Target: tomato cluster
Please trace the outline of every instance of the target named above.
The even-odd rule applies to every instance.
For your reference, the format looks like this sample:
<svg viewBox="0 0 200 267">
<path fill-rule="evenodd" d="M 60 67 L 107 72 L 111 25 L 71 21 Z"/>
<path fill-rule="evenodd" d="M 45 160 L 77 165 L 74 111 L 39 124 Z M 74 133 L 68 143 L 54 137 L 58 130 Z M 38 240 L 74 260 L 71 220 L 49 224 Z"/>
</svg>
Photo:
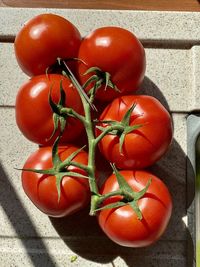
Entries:
<svg viewBox="0 0 200 267">
<path fill-rule="evenodd" d="M 97 215 L 100 226 L 107 236 L 115 242 L 123 246 L 138 247 L 147 246 L 155 242 L 163 233 L 166 228 L 170 218 L 172 209 L 172 202 L 170 194 L 165 184 L 156 176 L 144 169 L 158 161 L 167 152 L 173 137 L 173 129 L 170 114 L 156 98 L 145 95 L 134 95 L 144 77 L 146 65 L 145 51 L 142 45 L 135 35 L 128 30 L 118 27 L 103 27 L 95 30 L 83 38 L 76 27 L 70 22 L 64 18 L 54 14 L 41 14 L 28 21 L 19 32 L 16 37 L 14 45 L 16 58 L 21 68 L 30 78 L 18 91 L 16 99 L 16 122 L 20 130 L 27 139 L 38 144 L 38 149 L 27 159 L 22 170 L 22 185 L 25 192 L 30 199 L 41 211 L 50 216 L 59 217 L 66 216 L 86 207 L 90 201 L 90 215 Z M 114 173 L 106 179 L 101 187 L 97 177 L 99 172 L 96 167 L 95 155 L 96 149 L 110 162 Z M 80 147 L 80 143 L 84 143 L 84 147 Z"/>
</svg>

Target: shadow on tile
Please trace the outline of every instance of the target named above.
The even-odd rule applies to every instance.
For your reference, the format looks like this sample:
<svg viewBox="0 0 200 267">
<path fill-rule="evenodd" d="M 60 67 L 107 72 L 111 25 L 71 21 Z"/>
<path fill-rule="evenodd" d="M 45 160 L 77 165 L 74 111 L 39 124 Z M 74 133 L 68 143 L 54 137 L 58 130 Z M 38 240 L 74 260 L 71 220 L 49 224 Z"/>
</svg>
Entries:
<svg viewBox="0 0 200 267">
<path fill-rule="evenodd" d="M 55 267 L 55 264 L 44 243 L 38 234 L 36 229 L 19 198 L 17 193 L 15 189 L 9 180 L 9 178 L 0 163 L 0 204 L 6 215 L 8 220 L 14 229 L 18 238 L 21 242 L 22 246 L 25 248 L 27 256 L 29 257 L 32 264 L 32 266 L 38 267 L 42 266 Z M 26 232 L 31 232 L 34 237 L 33 239 L 26 238 L 23 233 L 26 228 Z M 37 250 L 41 250 L 41 253 L 33 253 L 34 249 Z M 31 242 L 35 240 L 36 238 L 37 242 Z"/>
<path fill-rule="evenodd" d="M 139 89 L 136 93 L 136 94 L 140 94 L 149 95 L 154 97 L 158 99 L 167 110 L 169 110 L 169 106 L 164 96 L 160 90 L 155 83 L 150 80 L 147 76 L 145 76 L 143 81 Z"/>
</svg>

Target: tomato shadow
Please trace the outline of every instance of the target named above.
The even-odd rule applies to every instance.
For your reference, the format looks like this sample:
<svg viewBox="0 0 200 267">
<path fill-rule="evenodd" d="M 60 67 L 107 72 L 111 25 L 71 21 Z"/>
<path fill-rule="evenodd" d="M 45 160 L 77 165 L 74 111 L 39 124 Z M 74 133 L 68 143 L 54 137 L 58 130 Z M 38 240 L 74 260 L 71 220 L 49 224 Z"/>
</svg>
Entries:
<svg viewBox="0 0 200 267">
<path fill-rule="evenodd" d="M 8 221 L 11 225 L 4 225 L 4 230 L 1 231 L 6 233 L 6 228 L 12 226 L 16 235 L 22 246 L 25 250 L 30 262 L 31 262 L 31 266 L 40 267 L 44 266 L 55 267 L 54 261 L 49 252 L 45 244 L 41 238 L 37 230 L 23 205 L 20 200 L 17 192 L 12 184 L 9 179 L 9 177 L 0 162 L 0 204 L 2 209 L 6 215 Z M 11 241 L 14 236 L 2 236 L 4 238 Z M 34 249 L 36 251 L 41 251 L 41 253 L 33 253 Z M 5 242 L 5 246 L 3 249 L 7 250 L 7 245 Z M 20 257 L 20 251 L 16 256 Z"/>
<path fill-rule="evenodd" d="M 166 99 L 163 94 L 154 82 L 146 76 L 145 76 L 143 81 L 141 85 L 140 86 L 139 90 L 137 90 L 136 94 L 149 95 L 154 97 L 157 98 L 168 111 L 170 110 L 168 103 Z"/>
<path fill-rule="evenodd" d="M 169 253 L 168 258 L 168 263 L 172 262 L 171 264 L 175 266 L 185 266 L 190 267 L 194 266 L 195 251 L 194 230 L 194 215 L 191 211 L 191 205 L 193 205 L 195 190 L 194 191 L 195 185 L 195 174 L 190 161 L 176 140 L 174 139 L 170 149 L 164 157 L 158 162 L 148 169 L 153 173 L 159 176 L 167 186 L 172 196 L 173 204 L 173 210 L 171 219 L 168 227 L 161 241 L 166 241 L 166 245 L 165 252 Z M 178 258 L 182 253 L 182 260 L 178 261 L 174 264 Z M 183 262 L 186 260 L 187 264 Z"/>
</svg>

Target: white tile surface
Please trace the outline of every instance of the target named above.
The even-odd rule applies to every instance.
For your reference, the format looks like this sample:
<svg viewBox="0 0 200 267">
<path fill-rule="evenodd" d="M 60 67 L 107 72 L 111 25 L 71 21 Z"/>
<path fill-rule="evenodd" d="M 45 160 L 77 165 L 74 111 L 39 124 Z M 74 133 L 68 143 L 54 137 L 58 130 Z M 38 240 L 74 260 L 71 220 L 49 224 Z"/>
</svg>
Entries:
<svg viewBox="0 0 200 267">
<path fill-rule="evenodd" d="M 137 36 L 141 39 L 159 41 L 168 40 L 176 42 L 178 41 L 182 42 L 184 41 L 188 43 L 195 42 L 199 43 L 200 32 L 199 19 L 199 12 L 170 12 L 148 11 L 130 11 L 102 10 L 98 10 L 58 9 L 12 8 L 1 8 L 0 11 L 1 24 L 4 27 L 0 27 L 0 35 L 12 36 L 16 34 L 16 33 L 25 22 L 34 16 L 41 13 L 54 13 L 65 17 L 75 24 L 80 30 L 83 36 L 93 29 L 106 25 L 117 25 L 128 29 L 136 33 Z"/>
</svg>

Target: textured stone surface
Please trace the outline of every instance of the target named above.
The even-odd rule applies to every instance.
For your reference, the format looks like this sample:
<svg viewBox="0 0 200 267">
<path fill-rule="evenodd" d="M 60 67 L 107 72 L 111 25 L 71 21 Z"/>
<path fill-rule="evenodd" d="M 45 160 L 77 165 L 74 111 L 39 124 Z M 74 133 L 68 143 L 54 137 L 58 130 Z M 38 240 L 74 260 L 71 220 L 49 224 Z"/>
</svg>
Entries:
<svg viewBox="0 0 200 267">
<path fill-rule="evenodd" d="M 165 267 L 191 267 L 191 261 L 186 262 L 186 253 L 187 245 L 191 240 L 191 236 L 183 221 L 187 211 L 186 188 L 186 160 L 187 154 L 186 117 L 189 111 L 197 109 L 200 102 L 200 80 L 199 75 L 200 67 L 200 48 L 197 44 L 200 36 L 199 21 L 199 13 L 195 13 L 118 11 L 70 10 L 24 9 L 0 8 L 0 15 L 0 115 L 0 235 L 0 262 L 5 266 L 51 266 L 87 266 L 98 267 L 102 266 Z M 42 12 L 51 12 L 59 14 L 68 18 L 77 25 L 83 35 L 87 34 L 92 29 L 105 25 L 117 25 L 134 31 L 146 46 L 147 64 L 146 76 L 139 92 L 156 96 L 173 114 L 174 132 L 174 140 L 167 154 L 156 164 L 149 169 L 167 184 L 172 195 L 174 205 L 172 218 L 166 231 L 161 240 L 151 247 L 139 249 L 128 249 L 116 245 L 106 238 L 99 228 L 95 218 L 88 217 L 88 211 L 83 211 L 68 218 L 60 219 L 51 219 L 41 213 L 28 199 L 22 189 L 20 178 L 20 172 L 15 167 L 21 168 L 27 157 L 38 147 L 25 139 L 18 130 L 15 121 L 14 104 L 17 91 L 19 87 L 27 78 L 18 67 L 15 59 L 12 43 L 1 42 L 13 37 L 27 19 Z M 75 262 L 71 263 L 70 258 L 75 255 L 79 256 Z"/>
<path fill-rule="evenodd" d="M 130 11 L 102 10 L 89 10 L 67 9 L 48 9 L 4 8 L 0 9 L 1 24 L 5 27 L 0 27 L 0 35 L 12 36 L 16 34 L 16 33 L 25 22 L 34 16 L 41 13 L 53 13 L 64 16 L 74 23 L 78 27 L 83 36 L 93 29 L 106 25 L 117 25 L 128 29 L 136 33 L 140 39 L 148 40 L 161 41 L 166 40 L 184 42 L 188 43 L 195 42 L 199 42 L 200 31 L 199 24 L 199 12 L 174 12 L 144 11 Z"/>
<path fill-rule="evenodd" d="M 154 266 L 173 267 L 186 266 L 186 262 L 184 256 L 185 250 L 182 242 L 177 242 L 159 242 L 159 247 L 152 247 L 151 250 L 147 249 L 128 249 L 110 245 L 106 240 L 98 244 L 105 246 L 101 248 L 99 246 L 95 246 L 95 242 L 91 245 L 87 240 L 80 242 L 79 247 L 76 247 L 79 242 L 69 243 L 65 242 L 60 239 L 51 239 L 35 240 L 33 239 L 21 241 L 17 239 L 7 240 L 9 239 L 2 239 L 3 243 L 0 244 L 0 261 L 3 257 L 4 266 L 15 266 L 19 267 L 26 266 L 35 266 L 39 267 L 46 266 L 50 267 L 61 266 L 88 266 L 97 267 L 104 266 L 108 267 L 117 266 L 126 266 L 141 267 L 145 266 L 149 267 Z M 78 256 L 75 262 L 71 263 L 71 256 Z"/>
<path fill-rule="evenodd" d="M 0 41 L 0 93 L 1 91 L 0 98 L 0 105 L 9 106 L 14 106 L 15 102 L 16 93 L 19 88 L 28 78 L 21 70 L 19 67 L 15 58 L 14 50 L 14 46 L 13 43 L 1 43 Z"/>
<path fill-rule="evenodd" d="M 192 110 L 195 103 L 193 96 L 196 89 L 196 85 L 193 87 L 191 86 L 193 77 L 193 70 L 191 50 L 189 49 L 185 50 L 183 49 L 177 50 L 179 49 L 149 49 L 145 48 L 147 64 L 146 75 L 143 83 L 141 86 L 142 90 L 137 93 L 143 93 L 154 96 L 159 99 L 164 106 L 169 109 L 173 112 L 181 111 L 183 112 L 187 111 Z"/>
<path fill-rule="evenodd" d="M 192 79 L 191 93 L 193 97 L 191 103 L 194 103 L 193 110 L 199 110 L 200 108 L 200 74 L 199 76 L 200 70 L 200 63 L 199 65 L 200 59 L 200 46 L 194 46 L 192 49 L 192 62 L 193 66 Z"/>
</svg>

